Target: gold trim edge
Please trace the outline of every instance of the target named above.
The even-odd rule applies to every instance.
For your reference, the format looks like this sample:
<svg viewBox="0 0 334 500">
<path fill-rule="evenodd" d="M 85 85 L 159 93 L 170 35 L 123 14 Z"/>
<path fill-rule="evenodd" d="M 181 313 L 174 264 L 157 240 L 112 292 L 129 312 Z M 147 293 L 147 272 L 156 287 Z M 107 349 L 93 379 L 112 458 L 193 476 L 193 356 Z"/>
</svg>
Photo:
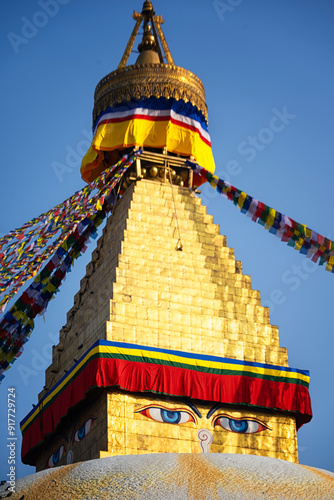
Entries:
<svg viewBox="0 0 334 500">
<path fill-rule="evenodd" d="M 186 102 L 190 102 L 202 112 L 207 123 L 208 121 L 208 114 L 205 96 L 205 90 L 202 82 L 197 76 L 188 70 L 174 65 L 162 64 L 140 65 L 137 64 L 118 69 L 105 76 L 98 84 L 95 90 L 94 97 L 93 124 L 98 116 L 109 106 L 125 101 L 129 101 L 133 98 L 149 97 L 153 96 L 157 97 L 174 98 L 178 100 L 182 99 Z"/>
</svg>

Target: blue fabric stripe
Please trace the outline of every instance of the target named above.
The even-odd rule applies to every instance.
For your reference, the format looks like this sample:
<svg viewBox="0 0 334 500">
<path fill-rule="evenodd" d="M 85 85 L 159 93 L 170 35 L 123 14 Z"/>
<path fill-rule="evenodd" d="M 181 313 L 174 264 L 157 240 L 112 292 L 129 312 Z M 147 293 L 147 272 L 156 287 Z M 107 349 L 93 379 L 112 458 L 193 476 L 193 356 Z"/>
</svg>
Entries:
<svg viewBox="0 0 334 500">
<path fill-rule="evenodd" d="M 112 108 L 110 106 L 103 111 L 95 121 L 94 128 L 95 129 L 97 123 L 104 114 L 128 111 L 140 107 L 153 110 L 171 110 L 171 109 L 177 113 L 190 118 L 199 122 L 204 130 L 208 132 L 208 128 L 203 113 L 189 102 L 185 103 L 183 100 L 167 99 L 163 97 L 157 98 L 151 97 L 149 98 L 142 98 L 138 100 L 133 99 L 130 101 L 123 102 L 119 104 L 115 104 Z"/>
<path fill-rule="evenodd" d="M 43 406 L 43 402 L 45 398 L 47 398 L 50 394 L 54 392 L 57 387 L 66 379 L 80 362 L 86 357 L 88 353 L 96 347 L 96 346 L 101 345 L 101 341 L 98 340 L 86 351 L 72 367 L 68 372 L 64 374 L 64 375 L 45 395 L 39 402 L 37 406 L 41 405 L 41 407 Z M 25 423 L 36 410 L 36 408 L 33 408 L 20 423 L 20 428 Z"/>
<path fill-rule="evenodd" d="M 217 362 L 248 366 L 252 366 L 256 367 L 272 369 L 294 373 L 299 373 L 309 377 L 309 371 L 305 370 L 301 370 L 277 365 L 265 364 L 260 363 L 221 357 L 205 355 L 203 354 L 190 353 L 182 351 L 169 350 L 146 346 L 142 345 L 108 341 L 100 340 L 99 344 L 103 346 L 113 346 L 122 348 L 126 348 L 151 351 L 152 352 L 158 352 L 180 356 L 185 358 L 194 359 L 198 359 Z"/>
<path fill-rule="evenodd" d="M 53 393 L 62 382 L 71 375 L 71 373 L 75 368 L 87 355 L 87 354 L 97 346 L 111 346 L 128 349 L 143 350 L 152 352 L 169 354 L 191 359 L 197 359 L 222 363 L 226 363 L 245 366 L 273 369 L 293 373 L 297 373 L 309 376 L 309 370 L 302 370 L 276 365 L 265 364 L 234 359 L 186 352 L 173 350 L 163 349 L 142 345 L 102 340 L 98 340 L 88 349 L 72 367 L 45 395 L 39 403 L 40 406 L 43 402 L 43 400 Z M 20 427 L 25 423 L 36 410 L 34 407 L 20 423 Z"/>
</svg>

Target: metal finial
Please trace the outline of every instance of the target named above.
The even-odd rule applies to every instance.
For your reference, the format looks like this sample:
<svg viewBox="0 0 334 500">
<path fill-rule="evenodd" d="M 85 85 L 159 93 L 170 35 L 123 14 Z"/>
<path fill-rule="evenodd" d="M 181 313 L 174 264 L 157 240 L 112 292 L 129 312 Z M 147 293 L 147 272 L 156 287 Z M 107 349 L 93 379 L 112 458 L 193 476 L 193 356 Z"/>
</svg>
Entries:
<svg viewBox="0 0 334 500">
<path fill-rule="evenodd" d="M 148 0 L 146 0 L 143 5 L 142 12 L 142 14 L 145 20 L 147 20 L 156 14 L 155 13 L 152 3 Z"/>
<path fill-rule="evenodd" d="M 147 24 L 144 30 L 144 33 L 142 41 L 139 45 L 138 48 L 139 52 L 141 52 L 145 50 L 156 50 L 156 41 L 154 36 L 151 30 L 151 25 Z"/>
<path fill-rule="evenodd" d="M 132 17 L 136 22 L 122 58 L 117 69 L 122 69 L 126 67 L 128 60 L 133 48 L 141 23 L 143 23 L 144 35 L 142 43 L 140 44 L 141 52 L 150 50 L 158 54 L 159 61 L 156 59 L 153 53 L 151 54 L 154 59 L 145 57 L 141 62 L 142 64 L 157 63 L 164 64 L 164 54 L 168 64 L 173 66 L 174 62 L 169 50 L 168 46 L 161 28 L 161 25 L 164 21 L 162 16 L 156 16 L 153 6 L 150 0 L 145 0 L 141 13 L 134 12 Z M 148 29 L 153 30 L 148 34 Z M 161 50 L 160 42 L 163 48 Z"/>
</svg>

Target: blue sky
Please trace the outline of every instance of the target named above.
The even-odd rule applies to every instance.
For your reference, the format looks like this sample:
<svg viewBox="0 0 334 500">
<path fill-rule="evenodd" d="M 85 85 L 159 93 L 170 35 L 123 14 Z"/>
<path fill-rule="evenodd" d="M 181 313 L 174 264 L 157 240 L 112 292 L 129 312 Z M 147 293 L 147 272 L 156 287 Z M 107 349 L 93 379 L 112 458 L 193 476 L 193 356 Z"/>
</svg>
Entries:
<svg viewBox="0 0 334 500">
<path fill-rule="evenodd" d="M 219 2 L 208 0 L 155 0 L 156 13 L 165 16 L 164 33 L 176 64 L 187 68 L 201 78 L 205 86 L 209 111 L 209 126 L 218 175 L 249 194 L 329 238 L 334 239 L 332 186 L 334 179 L 332 154 L 334 103 L 332 96 L 334 73 L 333 53 L 334 37 L 334 3 L 330 0 L 227 0 Z M 0 96 L 2 113 L 1 132 L 1 159 L 0 236 L 63 201 L 83 185 L 79 172 L 80 161 L 90 136 L 94 89 L 99 80 L 117 67 L 133 27 L 132 10 L 141 11 L 142 2 L 137 0 L 54 0 L 47 14 L 42 7 L 44 0 L 1 0 L 0 47 L 2 64 Z M 332 320 L 334 276 L 310 262 L 243 215 L 229 202 L 205 185 L 202 190 L 202 199 L 243 266 L 244 273 L 251 276 L 253 288 L 260 290 L 263 305 L 270 307 L 271 323 L 279 326 L 281 346 L 288 347 L 290 367 L 310 370 L 314 419 L 298 432 L 300 461 L 304 464 L 334 471 L 332 455 L 334 437 L 328 422 L 334 411 L 332 383 L 332 355 L 334 348 Z M 85 255 L 79 260 L 54 301 L 50 305 L 44 321 L 40 317 L 23 354 L 8 372 L 0 388 L 1 422 L 7 422 L 7 387 L 15 387 L 17 398 L 17 425 L 31 408 L 44 384 L 44 370 L 50 363 L 51 346 L 56 343 L 59 330 L 65 321 L 94 246 L 93 242 Z M 1 480 L 8 472 L 5 426 L 2 426 L 0 449 Z M 20 464 L 20 439 L 16 444 L 18 476 L 34 473 L 34 469 Z M 285 116 L 282 128 L 272 119 L 280 114 Z M 59 164 L 66 168 L 59 174 Z"/>
</svg>

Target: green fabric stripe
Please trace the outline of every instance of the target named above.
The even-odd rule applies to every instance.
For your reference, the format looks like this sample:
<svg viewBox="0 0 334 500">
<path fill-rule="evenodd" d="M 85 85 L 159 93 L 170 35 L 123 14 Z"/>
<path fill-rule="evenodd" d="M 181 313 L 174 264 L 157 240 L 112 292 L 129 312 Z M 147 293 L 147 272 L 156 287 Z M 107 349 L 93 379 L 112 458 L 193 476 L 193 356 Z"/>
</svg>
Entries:
<svg viewBox="0 0 334 500">
<path fill-rule="evenodd" d="M 49 400 L 47 404 L 40 406 L 40 412 L 42 412 L 50 406 L 61 393 L 62 391 L 66 389 L 85 368 L 91 360 L 98 358 L 107 358 L 124 360 L 132 362 L 136 362 L 156 364 L 187 369 L 204 373 L 221 375 L 222 376 L 248 376 L 248 377 L 284 383 L 291 383 L 304 386 L 304 387 L 308 388 L 309 384 L 302 380 L 268 375 L 256 374 L 251 372 L 225 369 L 220 369 L 198 366 L 198 367 L 188 364 L 153 358 L 148 358 L 140 356 L 126 355 L 118 353 L 95 353 L 87 358 L 85 362 L 81 367 L 66 383 L 62 388 L 60 392 L 58 392 Z M 22 433 L 23 435 L 37 418 L 38 418 L 39 414 L 38 412 Z M 153 393 L 156 391 L 150 391 Z M 168 394 L 170 396 L 174 395 Z"/>
<path fill-rule="evenodd" d="M 26 427 L 22 433 L 22 436 L 26 431 L 33 423 L 39 415 L 42 412 L 46 409 L 51 405 L 52 405 L 56 398 L 60 395 L 62 391 L 66 389 L 75 379 L 86 367 L 90 361 L 94 359 L 100 357 L 104 357 L 97 353 L 92 356 L 90 356 L 82 366 L 76 373 L 75 375 L 70 378 L 62 388 L 61 391 L 57 392 L 48 402 L 49 403 L 45 404 L 37 405 L 40 407 L 40 411 L 36 415 Z"/>
<path fill-rule="evenodd" d="M 150 363 L 181 368 L 186 369 L 190 369 L 194 371 L 199 371 L 203 373 L 222 375 L 230 375 L 249 376 L 249 377 L 285 383 L 291 383 L 304 386 L 308 389 L 309 384 L 306 382 L 297 378 L 293 378 L 261 374 L 250 372 L 246 370 L 241 370 L 221 369 L 199 366 L 195 366 L 190 364 L 159 359 L 142 357 L 143 356 L 126 355 L 115 353 L 102 353 L 101 357 L 125 360 L 129 361 Z"/>
</svg>

